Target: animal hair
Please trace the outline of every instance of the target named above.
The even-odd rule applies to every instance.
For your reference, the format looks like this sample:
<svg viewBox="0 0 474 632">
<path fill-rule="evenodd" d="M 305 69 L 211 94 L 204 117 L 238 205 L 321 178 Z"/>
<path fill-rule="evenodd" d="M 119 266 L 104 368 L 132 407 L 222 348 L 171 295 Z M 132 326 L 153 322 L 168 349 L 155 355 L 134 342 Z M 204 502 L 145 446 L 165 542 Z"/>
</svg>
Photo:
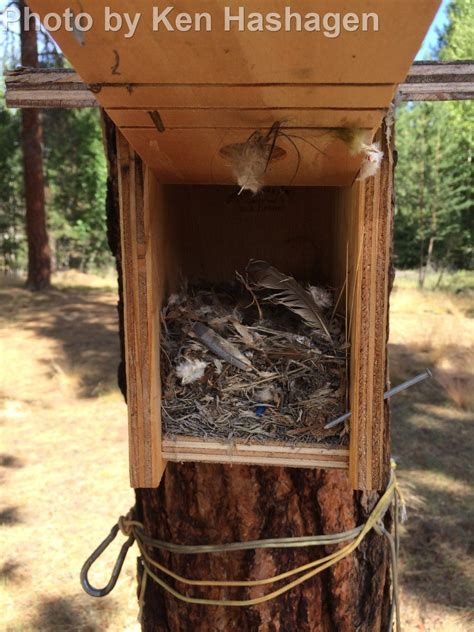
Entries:
<svg viewBox="0 0 474 632">
<path fill-rule="evenodd" d="M 257 131 L 246 142 L 233 147 L 230 157 L 234 175 L 240 188 L 240 194 L 247 189 L 256 195 L 262 189 L 264 176 L 271 154 L 272 147 L 268 142 L 267 138 L 263 136 Z"/>
</svg>

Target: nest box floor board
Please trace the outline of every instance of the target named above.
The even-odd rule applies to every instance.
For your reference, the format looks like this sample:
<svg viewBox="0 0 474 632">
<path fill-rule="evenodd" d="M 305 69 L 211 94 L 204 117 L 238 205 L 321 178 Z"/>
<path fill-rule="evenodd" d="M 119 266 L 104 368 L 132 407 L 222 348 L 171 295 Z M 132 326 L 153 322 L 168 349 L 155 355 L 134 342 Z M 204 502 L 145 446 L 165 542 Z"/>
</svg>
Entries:
<svg viewBox="0 0 474 632">
<path fill-rule="evenodd" d="M 297 131 L 307 142 L 297 148 L 301 155 L 299 174 L 294 175 L 294 155 L 270 169 L 267 185 L 350 185 L 357 173 L 363 158 L 352 156 L 349 147 L 327 146 L 327 153 L 314 157 L 307 144 L 330 128 L 353 127 L 375 132 L 392 100 L 398 84 L 404 80 L 439 4 L 439 0 L 383 0 L 361 0 L 350 12 L 346 0 L 302 0 L 290 9 L 284 0 L 272 1 L 272 17 L 281 15 L 281 28 L 269 30 L 261 2 L 250 0 L 240 7 L 228 7 L 219 0 L 202 0 L 197 13 L 195 1 L 183 0 L 178 8 L 152 5 L 146 0 L 116 0 L 113 4 L 113 29 L 107 29 L 111 9 L 96 0 L 82 0 L 78 8 L 92 19 L 92 28 L 84 32 L 64 26 L 52 34 L 85 83 L 90 85 L 100 105 L 106 108 L 136 151 L 164 183 L 232 184 L 232 173 L 216 157 L 224 142 L 246 142 L 237 132 L 268 131 L 277 121 L 287 133 Z M 44 18 L 48 13 L 61 14 L 71 11 L 68 0 L 30 0 L 31 9 Z M 133 29 L 116 27 L 125 14 L 136 24 Z M 158 112 L 160 133 L 149 123 L 149 111 Z M 262 27 L 250 25 L 251 14 L 262 15 Z M 186 21 L 183 30 L 174 18 Z M 228 21 L 229 11 L 235 19 Z"/>
<path fill-rule="evenodd" d="M 166 461 L 183 462 L 197 462 L 278 466 L 302 468 L 309 467 L 347 469 L 349 462 L 349 450 L 330 446 L 290 446 L 270 442 L 265 445 L 248 445 L 236 442 L 232 445 L 221 442 L 203 441 L 193 437 L 178 437 L 171 439 L 164 438 L 162 443 L 163 457 Z"/>
</svg>

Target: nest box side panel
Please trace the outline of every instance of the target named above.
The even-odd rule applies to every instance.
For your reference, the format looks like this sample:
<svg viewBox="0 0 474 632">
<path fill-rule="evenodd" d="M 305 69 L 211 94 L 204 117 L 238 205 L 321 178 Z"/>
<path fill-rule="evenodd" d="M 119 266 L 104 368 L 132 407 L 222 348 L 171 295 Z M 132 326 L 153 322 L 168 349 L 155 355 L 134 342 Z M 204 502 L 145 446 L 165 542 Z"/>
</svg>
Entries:
<svg viewBox="0 0 474 632">
<path fill-rule="evenodd" d="M 166 465 L 161 456 L 161 443 L 159 321 L 161 303 L 160 286 L 153 283 L 157 264 L 154 232 L 151 228 L 152 219 L 149 174 L 122 135 L 118 133 L 117 137 L 119 169 L 120 212 L 124 290 L 126 361 L 127 381 L 127 399 L 129 423 L 129 442 L 130 478 L 132 487 L 156 487 L 160 481 Z"/>
<path fill-rule="evenodd" d="M 353 216 L 358 225 L 353 227 L 357 236 L 354 242 L 357 246 L 356 266 L 353 284 L 353 296 L 351 308 L 351 405 L 352 415 L 350 425 L 350 476 L 354 489 L 367 490 L 382 489 L 386 484 L 385 475 L 388 471 L 389 447 L 384 401 L 384 394 L 387 382 L 387 357 L 391 253 L 393 234 L 393 150 L 390 133 L 384 125 L 380 135 L 384 156 L 381 168 L 377 175 L 356 187 L 355 194 L 358 198 L 357 213 Z"/>
</svg>

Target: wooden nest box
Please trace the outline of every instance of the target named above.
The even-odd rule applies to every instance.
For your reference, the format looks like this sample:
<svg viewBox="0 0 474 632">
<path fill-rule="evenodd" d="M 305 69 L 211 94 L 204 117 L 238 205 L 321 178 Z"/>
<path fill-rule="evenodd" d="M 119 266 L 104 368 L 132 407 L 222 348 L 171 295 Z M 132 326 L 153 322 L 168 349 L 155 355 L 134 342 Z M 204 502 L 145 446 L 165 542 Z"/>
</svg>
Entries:
<svg viewBox="0 0 474 632">
<path fill-rule="evenodd" d="M 189 12 L 191 29 L 170 31 L 162 25 L 154 33 L 150 3 L 145 0 L 116 0 L 112 11 L 142 16 L 134 37 L 124 38 L 124 31 L 104 32 L 104 3 L 82 0 L 79 7 L 94 18 L 94 29 L 81 34 L 62 29 L 53 36 L 117 126 L 124 286 L 131 477 L 133 487 L 157 487 L 167 461 L 196 461 L 348 469 L 354 489 L 381 489 L 384 485 L 388 424 L 384 401 L 387 379 L 387 343 L 392 227 L 393 161 L 389 126 L 381 125 L 398 86 L 405 78 L 439 4 L 438 0 L 386 0 L 382 2 L 363 0 L 351 4 L 352 27 L 331 38 L 320 31 L 305 30 L 304 14 L 348 13 L 347 3 L 341 0 L 292 3 L 303 17 L 303 30 L 253 31 L 248 28 L 224 31 L 222 1 L 202 0 L 198 11 L 212 16 L 212 30 L 194 28 L 195 2 L 182 0 L 170 16 Z M 229 444 L 183 437 L 174 440 L 162 439 L 160 407 L 160 309 L 183 275 L 190 281 L 222 282 L 230 279 L 252 258 L 265 260 L 298 278 L 335 288 L 344 294 L 351 345 L 350 390 L 350 444 L 346 449 L 322 444 L 315 446 Z M 237 195 L 236 176 L 228 159 L 229 147 L 245 142 L 256 130 L 265 135 L 277 122 L 284 133 L 277 138 L 278 160 L 271 160 L 264 175 L 265 192 L 254 197 Z M 385 155 L 376 176 L 357 181 L 364 155 L 347 141 L 348 130 L 355 130 L 366 145 L 378 140 Z M 30 7 L 42 15 L 65 12 L 69 5 L 63 0 L 30 0 Z M 265 3 L 245 2 L 245 15 L 265 11 Z M 286 2 L 274 0 L 271 11 L 285 15 Z M 361 28 L 364 13 L 367 29 Z"/>
</svg>

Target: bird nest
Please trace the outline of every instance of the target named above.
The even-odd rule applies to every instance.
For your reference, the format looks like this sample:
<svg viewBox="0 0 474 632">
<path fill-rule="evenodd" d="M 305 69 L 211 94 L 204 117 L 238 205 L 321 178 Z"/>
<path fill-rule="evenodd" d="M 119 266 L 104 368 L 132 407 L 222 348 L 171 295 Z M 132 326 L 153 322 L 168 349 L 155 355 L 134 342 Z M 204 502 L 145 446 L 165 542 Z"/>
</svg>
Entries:
<svg viewBox="0 0 474 632">
<path fill-rule="evenodd" d="M 204 287 L 197 285 L 171 297 L 162 311 L 161 357 L 162 415 L 163 431 L 168 439 L 182 436 L 252 443 L 273 442 L 314 444 L 321 442 L 339 444 L 346 443 L 346 437 L 324 429 L 325 424 L 346 410 L 348 347 L 346 340 L 344 318 L 336 313 L 333 292 L 320 288 L 303 286 L 264 262 L 251 262 L 243 275 L 238 274 L 235 282 L 224 286 Z"/>
</svg>

